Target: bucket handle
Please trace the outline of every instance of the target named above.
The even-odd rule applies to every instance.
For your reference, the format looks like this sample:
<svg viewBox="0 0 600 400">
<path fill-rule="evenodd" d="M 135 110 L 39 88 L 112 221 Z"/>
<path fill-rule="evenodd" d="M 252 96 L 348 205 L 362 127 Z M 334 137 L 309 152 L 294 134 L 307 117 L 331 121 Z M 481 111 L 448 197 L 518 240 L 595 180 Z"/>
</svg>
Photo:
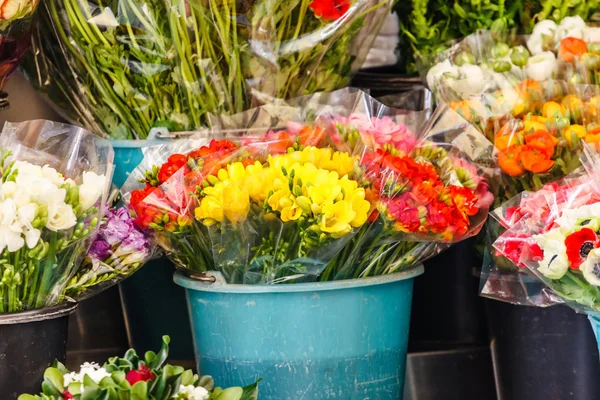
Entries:
<svg viewBox="0 0 600 400">
<path fill-rule="evenodd" d="M 208 284 L 226 285 L 227 283 L 223 276 L 221 272 L 215 271 L 208 271 L 204 273 L 198 273 L 186 270 L 185 275 L 192 279 Z"/>
</svg>

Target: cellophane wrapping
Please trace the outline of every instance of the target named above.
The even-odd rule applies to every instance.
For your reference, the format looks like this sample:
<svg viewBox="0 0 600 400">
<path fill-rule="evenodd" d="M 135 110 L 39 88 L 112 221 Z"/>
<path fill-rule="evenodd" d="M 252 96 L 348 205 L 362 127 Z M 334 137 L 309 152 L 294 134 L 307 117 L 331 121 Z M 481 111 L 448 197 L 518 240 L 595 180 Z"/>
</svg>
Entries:
<svg viewBox="0 0 600 400">
<path fill-rule="evenodd" d="M 596 236 L 599 229 L 598 212 L 600 205 L 600 194 L 597 181 L 590 175 L 585 174 L 561 183 L 547 191 L 543 207 L 546 218 L 539 219 L 534 213 L 525 215 L 495 241 L 494 247 L 517 265 L 527 269 L 545 286 L 544 291 L 548 296 L 548 301 L 564 302 L 579 311 L 586 312 L 598 312 L 600 308 L 600 274 L 598 268 L 599 243 Z"/>
<path fill-rule="evenodd" d="M 353 72 L 360 68 L 383 21 L 390 11 L 393 0 L 245 0 L 169 1 L 121 0 L 109 3 L 68 0 L 53 0 L 41 4 L 39 26 L 33 31 L 33 52 L 24 65 L 30 81 L 41 90 L 67 119 L 76 121 L 95 133 L 115 139 L 145 139 L 152 128 L 165 127 L 172 131 L 191 131 L 207 125 L 209 114 L 235 114 L 276 98 L 290 98 L 320 91 L 330 91 L 347 85 Z"/>
<path fill-rule="evenodd" d="M 55 305 L 62 300 L 64 291 L 71 277 L 75 275 L 90 245 L 99 222 L 102 218 L 112 175 L 113 150 L 109 142 L 79 127 L 47 121 L 38 120 L 19 123 L 6 123 L 0 136 L 1 165 L 0 238 L 0 312 L 13 312 Z"/>
<path fill-rule="evenodd" d="M 69 281 L 65 289 L 65 295 L 79 301 L 94 296 L 131 276 L 149 261 L 159 256 L 160 252 L 150 235 L 142 231 L 135 223 L 127 208 L 118 195 L 118 189 L 113 187 L 112 194 L 105 208 L 104 216 L 87 253 L 76 273 Z"/>
<path fill-rule="evenodd" d="M 386 274 L 409 268 L 438 253 L 453 243 L 476 234 L 482 226 L 493 198 L 488 189 L 487 177 L 493 177 L 495 170 L 491 162 L 492 145 L 449 107 L 440 107 L 432 117 L 429 111 L 404 111 L 386 107 L 362 92 L 348 89 L 326 94 L 319 94 L 261 107 L 235 116 L 213 116 L 214 130 L 208 136 L 219 138 L 210 142 L 201 136 L 148 149 L 140 166 L 130 176 L 122 191 L 141 226 L 152 231 L 161 245 L 180 267 L 198 273 L 219 270 L 229 283 L 276 283 L 342 279 Z"/>
</svg>

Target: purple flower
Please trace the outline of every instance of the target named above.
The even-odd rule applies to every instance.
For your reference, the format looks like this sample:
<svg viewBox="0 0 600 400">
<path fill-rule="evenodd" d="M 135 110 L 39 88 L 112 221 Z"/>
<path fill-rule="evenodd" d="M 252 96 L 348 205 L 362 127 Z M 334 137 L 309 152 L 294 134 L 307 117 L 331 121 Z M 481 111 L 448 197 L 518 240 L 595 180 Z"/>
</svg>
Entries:
<svg viewBox="0 0 600 400">
<path fill-rule="evenodd" d="M 144 234 L 134 229 L 121 244 L 119 251 L 121 253 L 144 252 L 147 252 L 149 248 L 149 242 Z"/>
<path fill-rule="evenodd" d="M 105 260 L 111 253 L 111 246 L 101 238 L 97 236 L 97 238 L 92 244 L 89 251 L 89 256 L 94 259 L 101 261 Z"/>
</svg>

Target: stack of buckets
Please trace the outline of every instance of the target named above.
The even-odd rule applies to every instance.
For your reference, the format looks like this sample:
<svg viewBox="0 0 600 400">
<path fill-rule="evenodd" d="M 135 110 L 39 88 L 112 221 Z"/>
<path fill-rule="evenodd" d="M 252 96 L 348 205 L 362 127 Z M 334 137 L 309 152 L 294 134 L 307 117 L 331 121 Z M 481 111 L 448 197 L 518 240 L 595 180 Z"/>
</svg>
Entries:
<svg viewBox="0 0 600 400">
<path fill-rule="evenodd" d="M 130 344 L 140 351 L 153 348 L 163 334 L 172 336 L 171 359 L 181 361 L 191 359 L 194 353 L 199 373 L 212 376 L 220 387 L 250 384 L 261 377 L 260 399 L 363 399 L 367 398 L 401 399 L 403 394 L 411 305 L 414 278 L 423 272 L 422 265 L 403 273 L 359 280 L 282 285 L 241 285 L 227 284 L 218 273 L 212 273 L 212 279 L 198 281 L 176 272 L 173 285 L 174 266 L 163 258 L 148 264 L 132 277 L 120 285 Z M 114 184 L 121 186 L 143 157 L 142 148 L 157 143 L 146 141 L 113 141 L 115 152 Z"/>
</svg>

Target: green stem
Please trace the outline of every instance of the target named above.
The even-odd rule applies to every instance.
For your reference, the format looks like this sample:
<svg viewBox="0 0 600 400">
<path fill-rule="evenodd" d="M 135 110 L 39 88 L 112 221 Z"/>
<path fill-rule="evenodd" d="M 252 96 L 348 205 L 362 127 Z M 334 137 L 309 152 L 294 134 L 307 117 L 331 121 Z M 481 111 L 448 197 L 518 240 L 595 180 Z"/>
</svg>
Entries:
<svg viewBox="0 0 600 400">
<path fill-rule="evenodd" d="M 41 308 L 44 306 L 47 299 L 47 293 L 50 287 L 52 278 L 57 267 L 56 246 L 58 238 L 58 233 L 52 232 L 50 236 L 49 250 L 46 257 L 42 263 L 43 267 L 42 278 L 40 284 L 39 290 L 37 293 L 37 299 L 35 304 L 35 308 Z"/>
</svg>

